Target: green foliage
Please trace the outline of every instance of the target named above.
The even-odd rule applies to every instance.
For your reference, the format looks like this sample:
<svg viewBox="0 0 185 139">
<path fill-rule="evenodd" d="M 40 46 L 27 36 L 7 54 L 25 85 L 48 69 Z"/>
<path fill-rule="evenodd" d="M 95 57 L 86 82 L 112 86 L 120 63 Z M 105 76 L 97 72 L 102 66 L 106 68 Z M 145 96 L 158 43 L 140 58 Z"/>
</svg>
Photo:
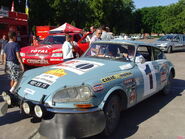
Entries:
<svg viewBox="0 0 185 139">
<path fill-rule="evenodd" d="M 104 25 L 109 26 L 111 30 L 115 33 L 168 33 L 185 33 L 185 0 L 180 0 L 175 4 L 167 6 L 149 7 L 150 8 L 135 9 L 133 2 L 133 0 L 28 0 L 30 4 L 29 7 L 29 20 L 30 30 L 33 26 L 46 25 L 59 26 L 66 22 L 70 23 L 80 28 L 88 28 L 93 25 L 97 27 Z M 21 12 L 25 12 L 25 0 L 14 0 L 15 6 L 15 11 Z M 0 0 L 0 4 L 7 7 L 11 9 L 12 0 Z"/>
</svg>

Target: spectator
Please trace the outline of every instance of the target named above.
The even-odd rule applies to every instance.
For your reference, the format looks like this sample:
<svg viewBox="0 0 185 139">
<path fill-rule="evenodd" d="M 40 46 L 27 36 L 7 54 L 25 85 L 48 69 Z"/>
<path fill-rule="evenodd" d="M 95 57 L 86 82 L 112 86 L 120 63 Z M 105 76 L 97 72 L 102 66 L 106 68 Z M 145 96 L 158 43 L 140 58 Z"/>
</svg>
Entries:
<svg viewBox="0 0 185 139">
<path fill-rule="evenodd" d="M 107 32 L 106 27 L 104 25 L 100 28 L 102 28 L 102 32 L 101 39 L 104 40 L 110 40 L 111 38 L 111 37 Z"/>
<path fill-rule="evenodd" d="M 63 59 L 64 63 L 66 61 L 68 61 L 74 58 L 73 52 L 75 52 L 73 44 L 75 43 L 73 42 L 72 41 L 72 36 L 67 34 L 66 36 L 66 40 L 63 45 L 62 47 L 63 55 Z"/>
<path fill-rule="evenodd" d="M 38 46 L 39 44 L 39 42 L 36 36 L 34 34 L 33 36 L 33 41 L 32 46 Z"/>
<path fill-rule="evenodd" d="M 4 47 L 7 43 L 9 41 L 6 40 L 7 38 L 5 34 L 1 37 L 3 38 L 0 40 L 0 50 L 1 60 L 0 64 L 3 64 L 4 62 L 4 55 L 3 57 L 4 53 Z"/>
<path fill-rule="evenodd" d="M 96 28 L 93 26 L 90 27 L 90 31 L 92 34 L 92 38 L 96 33 Z"/>
<path fill-rule="evenodd" d="M 11 87 L 10 92 L 13 92 L 18 82 L 18 80 L 21 74 L 21 69 L 23 73 L 24 72 L 24 68 L 20 55 L 20 47 L 16 41 L 16 33 L 14 32 L 10 32 L 8 33 L 9 41 L 5 46 L 4 49 L 4 61 L 6 68 L 7 66 L 6 71 L 8 68 L 9 72 L 8 72 L 10 75 L 10 80 L 11 78 L 10 87 Z"/>
<path fill-rule="evenodd" d="M 95 36 L 94 34 L 90 41 L 90 43 L 95 42 L 93 41 L 101 40 L 102 30 L 103 29 L 99 28 L 96 30 Z"/>
</svg>

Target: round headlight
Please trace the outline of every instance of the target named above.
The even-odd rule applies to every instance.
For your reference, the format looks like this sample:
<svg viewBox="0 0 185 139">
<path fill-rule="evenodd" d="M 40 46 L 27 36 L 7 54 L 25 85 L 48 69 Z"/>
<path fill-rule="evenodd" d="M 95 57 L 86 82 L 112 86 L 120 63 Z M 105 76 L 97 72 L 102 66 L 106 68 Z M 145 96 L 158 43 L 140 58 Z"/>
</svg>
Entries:
<svg viewBox="0 0 185 139">
<path fill-rule="evenodd" d="M 43 112 L 42 108 L 38 105 L 35 105 L 34 109 L 35 115 L 39 118 L 41 118 L 43 116 Z"/>
<path fill-rule="evenodd" d="M 9 105 L 11 105 L 11 101 L 12 103 L 11 98 L 6 92 L 3 92 L 2 95 L 3 100 Z"/>
<path fill-rule="evenodd" d="M 22 106 L 23 107 L 23 111 L 27 114 L 30 114 L 30 107 L 28 103 L 26 102 L 24 102 Z"/>
</svg>

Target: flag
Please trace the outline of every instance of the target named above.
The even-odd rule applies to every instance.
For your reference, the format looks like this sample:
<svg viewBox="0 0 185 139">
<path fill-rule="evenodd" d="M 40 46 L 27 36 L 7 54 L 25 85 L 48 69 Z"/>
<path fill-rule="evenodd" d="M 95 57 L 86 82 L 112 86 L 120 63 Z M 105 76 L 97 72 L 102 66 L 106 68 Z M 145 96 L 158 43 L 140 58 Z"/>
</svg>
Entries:
<svg viewBox="0 0 185 139">
<path fill-rule="evenodd" d="M 25 7 L 25 12 L 28 16 L 29 15 L 29 11 L 28 0 L 26 0 Z"/>
<path fill-rule="evenodd" d="M 14 6 L 14 0 L 12 2 L 11 12 L 14 12 L 15 11 Z"/>
</svg>

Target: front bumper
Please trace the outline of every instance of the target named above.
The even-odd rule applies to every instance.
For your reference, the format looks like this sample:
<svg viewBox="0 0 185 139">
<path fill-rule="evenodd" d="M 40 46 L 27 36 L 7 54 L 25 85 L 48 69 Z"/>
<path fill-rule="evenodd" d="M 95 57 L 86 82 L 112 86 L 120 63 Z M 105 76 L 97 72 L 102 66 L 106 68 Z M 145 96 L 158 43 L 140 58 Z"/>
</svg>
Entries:
<svg viewBox="0 0 185 139">
<path fill-rule="evenodd" d="M 70 137 L 74 137 L 79 138 L 91 136 L 101 133 L 104 130 L 105 126 L 105 119 L 104 112 L 102 111 L 97 111 L 95 112 L 89 113 L 85 113 L 61 114 L 55 114 L 55 115 L 52 119 L 48 120 L 42 120 L 39 130 L 39 132 L 41 135 L 46 137 L 50 139 L 65 139 Z"/>
<path fill-rule="evenodd" d="M 50 139 L 65 139 L 69 137 L 74 137 L 79 138 L 91 136 L 101 133 L 104 130 L 106 122 L 104 112 L 96 107 L 95 108 L 83 109 L 63 109 L 65 108 L 58 109 L 48 108 L 46 107 L 42 104 L 30 102 L 34 105 L 41 105 L 46 108 L 45 109 L 45 113 L 50 113 L 50 115 L 47 114 L 47 117 L 42 119 L 42 121 L 40 125 L 39 132 L 41 135 L 46 137 Z M 21 110 L 23 102 L 28 101 L 22 98 L 18 97 L 18 95 L 12 95 L 13 99 L 15 103 L 14 106 L 19 106 Z M 33 112 L 32 112 L 31 116 L 34 116 Z"/>
</svg>

